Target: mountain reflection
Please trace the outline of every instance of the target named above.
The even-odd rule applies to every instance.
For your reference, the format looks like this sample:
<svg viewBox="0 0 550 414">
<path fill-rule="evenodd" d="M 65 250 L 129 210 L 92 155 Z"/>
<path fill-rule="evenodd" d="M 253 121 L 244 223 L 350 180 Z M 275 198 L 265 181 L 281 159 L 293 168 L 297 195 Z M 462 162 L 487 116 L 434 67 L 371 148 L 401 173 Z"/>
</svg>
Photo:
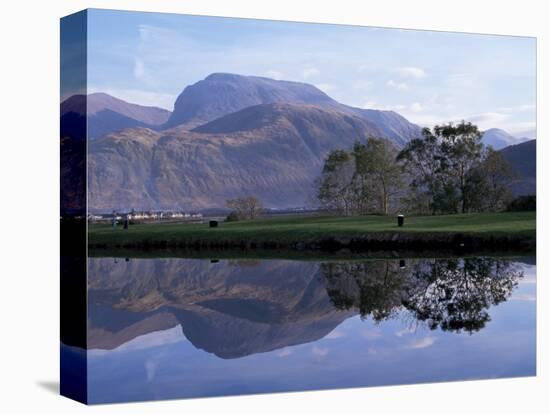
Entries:
<svg viewBox="0 0 550 414">
<path fill-rule="evenodd" d="M 113 349 L 141 335 L 180 326 L 185 336 L 194 346 L 223 358 L 236 358 L 318 340 L 326 336 L 347 318 L 359 314 L 379 322 L 403 313 L 433 329 L 472 333 L 484 327 L 489 320 L 488 308 L 507 299 L 522 276 L 518 266 L 508 260 L 487 258 L 448 259 L 378 260 L 359 262 L 330 262 L 326 263 L 274 260 L 215 261 L 196 259 L 130 259 L 90 258 L 89 279 L 88 349 Z"/>
</svg>

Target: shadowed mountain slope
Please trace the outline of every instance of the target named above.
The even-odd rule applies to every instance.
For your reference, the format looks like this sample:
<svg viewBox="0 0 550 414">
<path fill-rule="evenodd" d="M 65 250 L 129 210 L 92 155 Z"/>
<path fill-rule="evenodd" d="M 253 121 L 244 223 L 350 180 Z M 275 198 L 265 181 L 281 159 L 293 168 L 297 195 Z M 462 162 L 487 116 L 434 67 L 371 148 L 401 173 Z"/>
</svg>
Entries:
<svg viewBox="0 0 550 414">
<path fill-rule="evenodd" d="M 511 184 L 513 193 L 516 195 L 531 195 L 536 194 L 536 140 L 531 140 L 515 145 L 509 146 L 501 150 L 502 155 L 509 161 L 519 177 Z"/>
</svg>

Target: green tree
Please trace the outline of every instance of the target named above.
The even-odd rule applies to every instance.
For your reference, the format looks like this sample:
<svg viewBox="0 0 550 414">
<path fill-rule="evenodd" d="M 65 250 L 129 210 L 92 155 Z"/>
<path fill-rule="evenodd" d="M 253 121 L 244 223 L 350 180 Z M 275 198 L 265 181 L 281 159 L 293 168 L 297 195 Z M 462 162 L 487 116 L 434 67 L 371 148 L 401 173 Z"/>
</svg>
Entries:
<svg viewBox="0 0 550 414">
<path fill-rule="evenodd" d="M 390 201 L 391 197 L 398 193 L 404 184 L 403 179 L 403 169 L 401 165 L 396 162 L 397 151 L 393 145 L 388 140 L 374 137 L 368 137 L 366 144 L 355 143 L 352 153 L 355 160 L 355 178 L 360 181 L 360 198 L 363 200 L 372 194 L 372 198 L 376 201 L 377 210 L 383 214 L 388 215 L 390 208 Z"/>
<path fill-rule="evenodd" d="M 446 177 L 445 181 L 458 188 L 460 207 L 460 211 L 464 213 L 469 210 L 473 200 L 469 197 L 472 193 L 468 191 L 468 178 L 472 176 L 471 171 L 481 165 L 483 145 L 481 141 L 482 135 L 476 126 L 471 123 L 463 121 L 455 126 L 451 123 L 440 126 L 434 126 L 433 133 L 441 142 L 441 150 L 443 163 L 443 167 L 441 171 Z"/>
<path fill-rule="evenodd" d="M 328 210 L 338 212 L 347 215 L 351 214 L 356 208 L 356 203 L 357 195 L 353 188 L 353 179 L 355 168 L 352 156 L 347 152 L 343 150 L 334 150 L 328 154 L 322 172 L 318 185 L 317 197 L 322 207 Z"/>
<path fill-rule="evenodd" d="M 437 194 L 443 186 L 441 173 L 445 165 L 444 157 L 441 150 L 441 143 L 437 136 L 433 134 L 429 128 L 422 129 L 422 137 L 410 140 L 397 156 L 397 161 L 403 163 L 409 177 L 409 184 L 410 192 L 408 197 L 414 204 L 423 203 L 427 203 L 425 207 L 434 215 L 437 211 Z M 418 206 L 419 210 L 423 210 L 425 206 Z"/>
<path fill-rule="evenodd" d="M 480 177 L 475 173 L 482 163 L 483 157 L 483 145 L 481 141 L 481 133 L 475 125 L 463 121 L 457 125 L 451 124 L 437 125 L 431 130 L 427 128 L 423 129 L 421 138 L 411 140 L 398 155 L 397 159 L 404 163 L 410 175 L 410 188 L 412 193 L 423 193 L 428 201 L 432 214 L 439 212 L 448 213 L 465 212 L 474 208 L 480 193 L 473 190 Z"/>
</svg>

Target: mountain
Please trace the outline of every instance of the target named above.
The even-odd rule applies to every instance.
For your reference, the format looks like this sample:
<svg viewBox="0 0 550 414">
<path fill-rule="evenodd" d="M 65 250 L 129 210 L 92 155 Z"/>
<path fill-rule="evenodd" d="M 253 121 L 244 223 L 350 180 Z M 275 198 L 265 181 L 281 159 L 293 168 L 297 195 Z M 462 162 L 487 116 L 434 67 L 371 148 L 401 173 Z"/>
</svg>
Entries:
<svg viewBox="0 0 550 414">
<path fill-rule="evenodd" d="M 126 129 L 90 142 L 88 159 L 89 207 L 93 210 L 142 208 L 171 209 L 175 208 L 194 209 L 224 206 L 227 199 L 239 196 L 254 195 L 260 198 L 266 207 L 298 207 L 306 205 L 314 191 L 314 181 L 320 173 L 327 153 L 336 148 L 350 148 L 356 140 L 364 142 L 367 136 L 381 133 L 377 127 L 364 119 L 338 110 L 309 105 L 271 103 L 253 106 L 220 118 L 189 131 L 178 129 L 157 132 L 144 128 Z"/>
<path fill-rule="evenodd" d="M 511 145 L 512 145 L 527 141 L 530 139 L 528 138 L 520 138 L 513 136 L 505 131 L 501 129 L 496 128 L 492 128 L 484 131 L 482 138 L 482 142 L 486 145 L 492 146 L 495 150 L 499 150 Z"/>
<path fill-rule="evenodd" d="M 191 129 L 218 118 L 251 106 L 272 103 L 305 104 L 314 105 L 329 109 L 336 109 L 341 112 L 360 117 L 376 126 L 379 134 L 394 141 L 401 146 L 412 138 L 420 135 L 420 128 L 395 112 L 356 108 L 339 103 L 314 86 L 306 83 L 270 79 L 263 77 L 251 76 L 223 73 L 214 73 L 202 80 L 185 88 L 176 100 L 173 112 L 163 129 L 178 127 Z"/>
<path fill-rule="evenodd" d="M 531 195 L 536 194 L 536 140 L 530 140 L 519 144 L 508 146 L 500 151 L 504 158 L 509 161 L 516 172 L 519 177 L 511 183 L 512 190 L 515 195 Z"/>
<path fill-rule="evenodd" d="M 143 106 L 130 103 L 104 93 L 95 93 L 87 95 L 87 102 L 85 95 L 73 95 L 61 103 L 61 107 L 62 129 L 70 126 L 72 120 L 77 116 L 84 116 L 87 112 L 88 120 L 88 137 L 91 139 L 98 138 L 109 133 L 126 128 L 141 127 L 146 127 L 155 128 L 167 121 L 171 113 L 164 109 L 156 107 Z"/>
<path fill-rule="evenodd" d="M 338 106 L 337 102 L 323 92 L 311 85 L 303 83 L 276 80 L 260 77 L 221 73 L 215 73 L 194 84 L 186 87 L 176 100 L 173 112 L 163 128 L 169 128 L 181 125 L 197 126 L 213 120 L 219 117 L 238 111 L 247 107 L 262 104 L 277 103 L 312 104 L 327 106 Z"/>
</svg>

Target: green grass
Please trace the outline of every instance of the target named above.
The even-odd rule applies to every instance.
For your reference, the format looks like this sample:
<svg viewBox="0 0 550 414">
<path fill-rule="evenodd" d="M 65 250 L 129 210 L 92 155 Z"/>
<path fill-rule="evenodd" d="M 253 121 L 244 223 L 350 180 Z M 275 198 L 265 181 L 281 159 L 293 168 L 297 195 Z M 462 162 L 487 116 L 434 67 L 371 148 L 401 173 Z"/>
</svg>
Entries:
<svg viewBox="0 0 550 414">
<path fill-rule="evenodd" d="M 431 216 L 405 217 L 405 227 L 397 227 L 395 217 L 372 216 L 338 217 L 330 216 L 301 216 L 261 219 L 253 221 L 231 222 L 221 222 L 218 228 L 209 228 L 208 224 L 165 224 L 161 223 L 133 225 L 126 231 L 119 226 L 113 230 L 110 225 L 93 224 L 89 226 L 89 245 L 107 247 L 139 245 L 139 244 L 165 242 L 169 245 L 183 242 L 240 241 L 273 242 L 286 244 L 296 242 L 318 240 L 329 237 L 350 237 L 368 234 L 387 233 L 439 234 L 444 233 L 451 234 L 455 233 L 484 236 L 513 236 L 535 238 L 536 226 L 536 212 L 518 212 L 516 213 L 489 213 Z"/>
</svg>

